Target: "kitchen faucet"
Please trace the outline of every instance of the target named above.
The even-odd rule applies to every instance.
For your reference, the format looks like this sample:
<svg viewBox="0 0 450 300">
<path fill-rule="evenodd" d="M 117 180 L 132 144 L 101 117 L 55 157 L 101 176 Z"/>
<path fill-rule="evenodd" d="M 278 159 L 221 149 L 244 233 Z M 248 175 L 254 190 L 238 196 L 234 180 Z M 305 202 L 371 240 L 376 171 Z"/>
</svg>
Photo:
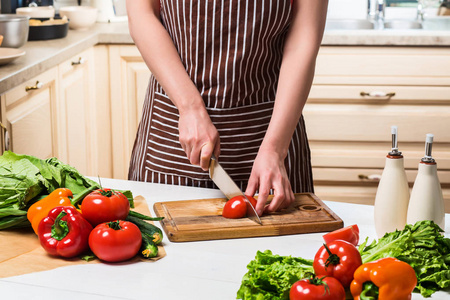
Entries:
<svg viewBox="0 0 450 300">
<path fill-rule="evenodd" d="M 422 22 L 424 19 L 424 9 L 423 0 L 418 0 L 417 11 L 417 21 Z"/>
<path fill-rule="evenodd" d="M 375 28 L 382 29 L 384 28 L 385 8 L 385 1 L 383 0 L 368 0 L 368 18 L 375 23 Z"/>
</svg>

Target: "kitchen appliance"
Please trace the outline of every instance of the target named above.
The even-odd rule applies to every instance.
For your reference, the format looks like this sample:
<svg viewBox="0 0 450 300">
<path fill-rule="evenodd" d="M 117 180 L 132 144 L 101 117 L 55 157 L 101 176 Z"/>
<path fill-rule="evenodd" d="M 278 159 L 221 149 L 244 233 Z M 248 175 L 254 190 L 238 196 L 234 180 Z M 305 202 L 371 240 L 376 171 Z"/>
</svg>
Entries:
<svg viewBox="0 0 450 300">
<path fill-rule="evenodd" d="M 227 219 L 222 216 L 222 209 L 227 200 L 222 198 L 158 202 L 154 204 L 154 211 L 158 217 L 165 217 L 160 222 L 169 240 L 173 242 L 184 242 L 254 237 L 273 236 L 319 232 L 329 232 L 343 227 L 343 221 L 313 193 L 300 193 L 295 195 L 294 203 L 290 207 L 279 212 L 267 214 L 261 217 L 264 227 L 247 218 L 235 219 Z"/>
<path fill-rule="evenodd" d="M 3 13 L 0 17 L 0 35 L 3 35 L 3 41 L 1 47 L 18 48 L 22 46 L 27 42 L 29 30 L 29 16 L 7 15 L 3 15 Z"/>
<path fill-rule="evenodd" d="M 427 220 L 433 221 L 444 230 L 445 228 L 445 216 L 443 195 L 439 179 L 437 173 L 437 164 L 435 160 L 431 155 L 434 135 L 432 134 L 426 134 L 425 155 L 419 163 L 418 172 L 411 194 L 407 215 L 407 223 L 414 224 L 418 221 Z"/>
<path fill-rule="evenodd" d="M 247 205 L 247 216 L 255 222 L 262 225 L 261 221 L 255 209 L 250 202 L 247 197 L 239 188 L 236 184 L 219 163 L 214 155 L 212 155 L 209 169 L 209 173 L 210 177 L 213 181 L 229 200 L 230 199 L 236 196 L 243 196 Z"/>
<path fill-rule="evenodd" d="M 401 230 L 405 227 L 409 200 L 409 188 L 404 167 L 404 162 L 402 153 L 398 149 L 398 129 L 396 125 L 391 127 L 392 148 L 386 157 L 386 163 L 377 189 L 374 206 L 374 219 L 377 236 L 381 238 L 385 233 L 397 230 Z"/>
<path fill-rule="evenodd" d="M 90 6 L 97 8 L 98 12 L 97 18 L 97 22 L 108 22 L 106 23 L 115 22 L 127 22 L 126 4 L 126 0 L 90 0 Z"/>
</svg>

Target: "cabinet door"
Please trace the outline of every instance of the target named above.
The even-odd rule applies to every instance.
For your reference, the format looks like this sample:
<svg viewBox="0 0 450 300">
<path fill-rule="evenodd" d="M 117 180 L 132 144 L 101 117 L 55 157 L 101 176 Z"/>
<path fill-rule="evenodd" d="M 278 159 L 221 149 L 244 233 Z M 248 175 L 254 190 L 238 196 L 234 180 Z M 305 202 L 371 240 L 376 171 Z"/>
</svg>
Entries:
<svg viewBox="0 0 450 300">
<path fill-rule="evenodd" d="M 95 113 L 95 97 L 93 69 L 94 65 L 93 53 L 93 49 L 91 48 L 64 62 L 59 65 L 59 98 L 57 104 L 57 111 L 56 118 L 59 141 L 58 145 L 59 159 L 64 162 L 74 167 L 84 175 L 93 176 L 99 175 L 96 171 L 96 161 L 94 157 L 96 153 L 96 148 L 95 138 L 96 134 Z"/>
<path fill-rule="evenodd" d="M 109 50 L 110 56 L 110 83 L 112 130 L 113 177 L 119 179 L 126 179 L 127 177 L 130 157 L 141 115 L 144 98 L 150 76 L 150 73 L 139 52 L 135 46 L 110 46 Z"/>
<path fill-rule="evenodd" d="M 9 134 L 10 140 L 10 150 L 20 154 L 32 155 L 42 159 L 48 158 L 54 156 L 58 156 L 57 147 L 57 138 L 52 121 L 55 114 L 55 108 L 57 89 L 57 68 L 53 68 L 5 93 L 2 99 L 5 112 L 3 113 L 5 124 Z"/>
<path fill-rule="evenodd" d="M 0 95 L 0 156 L 6 149 L 5 137 L 9 139 L 9 134 L 7 131 L 6 125 L 5 106 L 6 108 L 5 98 L 3 94 L 1 97 Z"/>
</svg>

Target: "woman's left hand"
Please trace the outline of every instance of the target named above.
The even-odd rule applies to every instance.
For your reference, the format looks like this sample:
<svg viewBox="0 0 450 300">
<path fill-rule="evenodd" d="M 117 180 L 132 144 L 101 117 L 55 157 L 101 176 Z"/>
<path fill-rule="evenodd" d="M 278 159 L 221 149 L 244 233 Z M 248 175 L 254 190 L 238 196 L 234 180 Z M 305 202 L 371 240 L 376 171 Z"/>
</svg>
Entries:
<svg viewBox="0 0 450 300">
<path fill-rule="evenodd" d="M 256 208 L 258 215 L 262 215 L 263 211 L 270 212 L 277 211 L 287 207 L 293 203 L 294 199 L 294 195 L 289 181 L 284 163 L 284 158 L 276 152 L 265 150 L 261 147 L 254 162 L 252 170 L 245 193 L 247 195 L 254 195 L 257 190 L 258 192 L 258 196 Z M 270 204 L 266 208 L 265 206 L 271 189 L 273 190 L 274 196 Z"/>
</svg>

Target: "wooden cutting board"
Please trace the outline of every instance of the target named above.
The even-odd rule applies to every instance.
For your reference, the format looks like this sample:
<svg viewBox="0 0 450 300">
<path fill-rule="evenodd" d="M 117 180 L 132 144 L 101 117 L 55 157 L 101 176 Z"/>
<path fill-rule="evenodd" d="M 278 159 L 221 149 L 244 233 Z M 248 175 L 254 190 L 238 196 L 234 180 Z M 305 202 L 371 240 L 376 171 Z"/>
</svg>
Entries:
<svg viewBox="0 0 450 300">
<path fill-rule="evenodd" d="M 343 227 L 343 221 L 315 195 L 311 193 L 300 193 L 295 195 L 295 202 L 291 207 L 276 213 L 261 216 L 262 226 L 247 218 L 237 219 L 228 219 L 221 216 L 226 199 L 222 198 L 160 202 L 154 203 L 154 209 L 157 216 L 164 217 L 161 223 L 168 239 L 173 242 L 179 242 L 224 239 L 254 237 L 287 235 L 294 234 L 332 231 Z"/>
</svg>

